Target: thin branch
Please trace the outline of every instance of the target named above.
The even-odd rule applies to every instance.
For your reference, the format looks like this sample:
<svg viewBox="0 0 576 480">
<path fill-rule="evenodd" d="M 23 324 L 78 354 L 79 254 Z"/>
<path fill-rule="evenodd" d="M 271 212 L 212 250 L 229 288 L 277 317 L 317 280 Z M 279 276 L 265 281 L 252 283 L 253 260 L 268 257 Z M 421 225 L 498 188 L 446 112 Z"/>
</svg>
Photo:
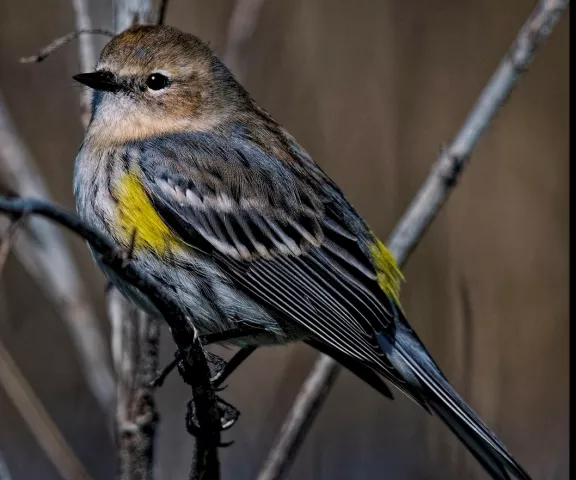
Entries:
<svg viewBox="0 0 576 480">
<path fill-rule="evenodd" d="M 7 198 L 0 196 L 0 211 L 8 215 L 38 215 L 51 220 L 71 230 L 88 242 L 102 263 L 116 273 L 119 278 L 136 288 L 152 302 L 170 327 L 176 343 L 181 352 L 186 352 L 185 360 L 178 366 L 184 381 L 192 386 L 192 399 L 189 410 L 194 414 L 187 416 L 189 420 L 193 419 L 194 423 L 189 421 L 188 428 L 196 436 L 194 461 L 190 479 L 219 479 L 219 465 L 217 448 L 220 444 L 220 416 L 216 397 L 209 378 L 210 372 L 200 340 L 195 331 L 191 321 L 180 309 L 176 301 L 166 297 L 158 290 L 152 277 L 129 258 L 129 255 L 116 247 L 107 237 L 69 212 L 62 208 L 43 201 L 32 199 Z"/>
<path fill-rule="evenodd" d="M 302 385 L 301 390 L 283 424 L 274 447 L 270 452 L 264 467 L 258 476 L 258 480 L 274 478 L 279 478 L 289 465 L 285 458 L 291 459 L 303 441 L 315 418 L 331 390 L 332 386 L 336 380 L 342 367 L 336 362 L 326 355 L 320 355 L 315 367 Z"/>
<path fill-rule="evenodd" d="M 568 5 L 569 0 L 541 0 L 520 30 L 514 42 L 490 79 L 455 137 L 447 148 L 443 150 L 434 165 L 431 172 L 389 239 L 389 248 L 399 263 L 403 263 L 446 201 L 478 140 L 516 85 L 521 74 L 525 72 L 536 51 L 546 40 Z"/>
<path fill-rule="evenodd" d="M 0 450 L 0 480 L 11 480 L 12 478 L 10 471 L 4 457 L 3 453 Z"/>
<path fill-rule="evenodd" d="M 512 91 L 520 76 L 526 69 L 535 52 L 548 37 L 568 4 L 568 0 L 541 0 L 518 34 L 513 44 L 488 82 L 459 131 L 449 146 L 438 157 L 428 177 L 387 241 L 388 247 L 401 267 L 404 263 L 446 201 L 464 168 L 479 138 Z M 335 379 L 335 361 L 321 354 L 299 393 L 266 460 L 258 480 L 278 480 L 286 473 L 312 422 Z"/>
<path fill-rule="evenodd" d="M 32 433 L 40 446 L 64 480 L 89 480 L 90 478 L 84 467 L 75 455 L 24 377 L 0 339 L 0 383 Z"/>
<path fill-rule="evenodd" d="M 63 36 L 58 38 L 42 49 L 38 54 L 27 57 L 20 57 L 20 63 L 37 63 L 41 62 L 67 44 L 80 36 L 96 34 L 110 37 L 114 36 L 113 32 L 105 29 L 97 28 L 89 28 L 71 32 Z"/>
<path fill-rule="evenodd" d="M 162 25 L 165 23 L 165 19 L 169 2 L 169 0 L 161 0 L 159 5 L 157 18 L 156 22 L 158 25 Z"/>
<path fill-rule="evenodd" d="M 241 78 L 242 74 L 239 58 L 240 50 L 252 36 L 255 30 L 260 14 L 266 0 L 236 0 L 230 19 L 228 27 L 228 31 L 223 59 L 229 68 L 233 71 L 237 78 Z"/>
<path fill-rule="evenodd" d="M 78 47 L 80 72 L 88 72 L 94 69 L 97 59 L 92 35 L 81 35 L 79 38 L 79 49 Z M 75 13 L 76 25 L 77 30 L 86 32 L 92 30 L 92 23 L 89 13 L 89 9 L 87 0 L 72 0 L 73 9 Z M 80 98 L 80 114 L 82 125 L 86 128 L 90 119 L 92 92 L 90 88 L 84 88 Z"/>
<path fill-rule="evenodd" d="M 115 395 L 114 376 L 109 365 L 106 342 L 87 298 L 83 284 L 66 241 L 60 231 L 48 222 L 38 218 L 30 218 L 20 232 L 18 241 L 14 246 L 14 250 L 19 260 L 54 304 L 59 315 L 65 322 L 80 360 L 85 377 L 91 391 L 103 409 L 109 412 Z M 16 132 L 0 93 L 0 181 L 17 195 L 49 198 L 48 190 L 38 171 L 30 154 Z"/>
<path fill-rule="evenodd" d="M 10 252 L 14 242 L 15 237 L 19 229 L 21 219 L 15 219 L 9 223 L 7 230 L 4 236 L 0 240 L 0 277 L 1 277 L 5 264 Z"/>
</svg>

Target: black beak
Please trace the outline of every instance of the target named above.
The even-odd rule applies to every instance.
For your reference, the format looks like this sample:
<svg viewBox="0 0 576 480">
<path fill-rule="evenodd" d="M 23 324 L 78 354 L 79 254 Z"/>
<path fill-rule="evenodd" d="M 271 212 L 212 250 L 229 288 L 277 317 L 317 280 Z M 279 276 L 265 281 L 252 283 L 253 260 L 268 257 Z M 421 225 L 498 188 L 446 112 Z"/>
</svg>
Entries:
<svg viewBox="0 0 576 480">
<path fill-rule="evenodd" d="M 105 71 L 96 71 L 96 72 L 76 74 L 73 79 L 93 89 L 101 91 L 116 92 L 120 89 L 120 85 L 116 82 L 112 73 Z"/>
</svg>

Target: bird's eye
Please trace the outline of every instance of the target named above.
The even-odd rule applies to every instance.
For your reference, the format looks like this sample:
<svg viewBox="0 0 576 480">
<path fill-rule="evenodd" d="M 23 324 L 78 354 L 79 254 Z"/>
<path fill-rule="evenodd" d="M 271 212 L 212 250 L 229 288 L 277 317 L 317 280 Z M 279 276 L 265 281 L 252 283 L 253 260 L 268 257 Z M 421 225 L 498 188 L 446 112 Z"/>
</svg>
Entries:
<svg viewBox="0 0 576 480">
<path fill-rule="evenodd" d="M 146 81 L 146 86 L 152 90 L 160 90 L 165 88 L 169 85 L 170 81 L 166 76 L 159 73 L 154 73 L 149 75 Z"/>
</svg>

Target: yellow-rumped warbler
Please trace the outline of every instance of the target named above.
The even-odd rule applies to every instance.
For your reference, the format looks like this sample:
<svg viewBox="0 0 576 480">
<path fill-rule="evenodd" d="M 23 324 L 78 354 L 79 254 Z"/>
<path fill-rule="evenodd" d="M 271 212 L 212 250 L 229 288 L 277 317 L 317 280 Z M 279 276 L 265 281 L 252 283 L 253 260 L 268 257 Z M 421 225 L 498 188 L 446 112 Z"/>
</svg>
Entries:
<svg viewBox="0 0 576 480">
<path fill-rule="evenodd" d="M 167 26 L 137 26 L 118 35 L 105 46 L 95 72 L 79 74 L 73 78 L 95 90 L 91 120 L 75 164 L 74 185 L 78 213 L 125 248 L 132 246 L 134 260 L 146 268 L 166 296 L 176 299 L 202 335 L 233 329 L 240 323 L 259 327 L 264 334 L 242 339 L 242 343 L 283 343 L 293 340 L 311 340 L 347 361 L 347 365 L 377 372 L 428 411 L 436 412 L 495 479 L 530 478 L 497 438 L 454 391 L 404 318 L 398 299 L 401 275 L 392 257 L 334 183 L 284 129 L 254 101 L 204 43 L 193 36 Z M 141 293 L 103 269 L 123 293 L 152 314 L 158 313 Z"/>
</svg>

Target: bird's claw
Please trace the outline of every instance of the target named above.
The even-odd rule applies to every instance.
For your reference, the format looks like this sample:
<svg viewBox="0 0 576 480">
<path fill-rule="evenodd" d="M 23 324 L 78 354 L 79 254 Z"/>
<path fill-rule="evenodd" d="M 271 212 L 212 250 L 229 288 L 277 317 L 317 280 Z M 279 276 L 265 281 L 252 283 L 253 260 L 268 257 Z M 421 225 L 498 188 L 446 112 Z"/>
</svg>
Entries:
<svg viewBox="0 0 576 480">
<path fill-rule="evenodd" d="M 207 361 L 213 368 L 214 372 L 210 379 L 210 381 L 214 388 L 215 393 L 225 390 L 226 386 L 219 386 L 219 380 L 222 378 L 226 371 L 227 362 L 220 357 L 210 352 L 205 352 Z M 175 354 L 175 358 L 171 362 L 158 372 L 157 376 L 149 383 L 149 387 L 154 389 L 161 387 L 168 376 L 177 366 L 180 361 L 185 357 L 186 351 L 182 351 L 178 350 Z"/>
<path fill-rule="evenodd" d="M 221 398 L 217 397 L 217 402 L 220 413 L 220 418 L 222 431 L 228 430 L 235 424 L 238 419 L 240 415 L 239 410 L 235 407 Z"/>
<path fill-rule="evenodd" d="M 220 431 L 224 431 L 230 429 L 236 422 L 239 417 L 240 413 L 236 408 L 217 396 L 217 405 L 220 415 Z M 197 438 L 206 437 L 206 433 L 200 425 L 195 410 L 193 401 L 189 401 L 187 406 L 186 423 L 187 431 L 193 436 Z M 235 442 L 231 441 L 229 442 L 219 442 L 217 446 L 220 448 L 228 447 Z"/>
<path fill-rule="evenodd" d="M 228 362 L 223 359 L 217 355 L 210 352 L 205 352 L 207 361 L 212 367 L 213 373 L 210 380 L 213 386 L 217 386 L 220 380 L 226 372 L 226 367 Z M 221 391 L 217 390 L 215 387 L 215 391 Z"/>
</svg>

